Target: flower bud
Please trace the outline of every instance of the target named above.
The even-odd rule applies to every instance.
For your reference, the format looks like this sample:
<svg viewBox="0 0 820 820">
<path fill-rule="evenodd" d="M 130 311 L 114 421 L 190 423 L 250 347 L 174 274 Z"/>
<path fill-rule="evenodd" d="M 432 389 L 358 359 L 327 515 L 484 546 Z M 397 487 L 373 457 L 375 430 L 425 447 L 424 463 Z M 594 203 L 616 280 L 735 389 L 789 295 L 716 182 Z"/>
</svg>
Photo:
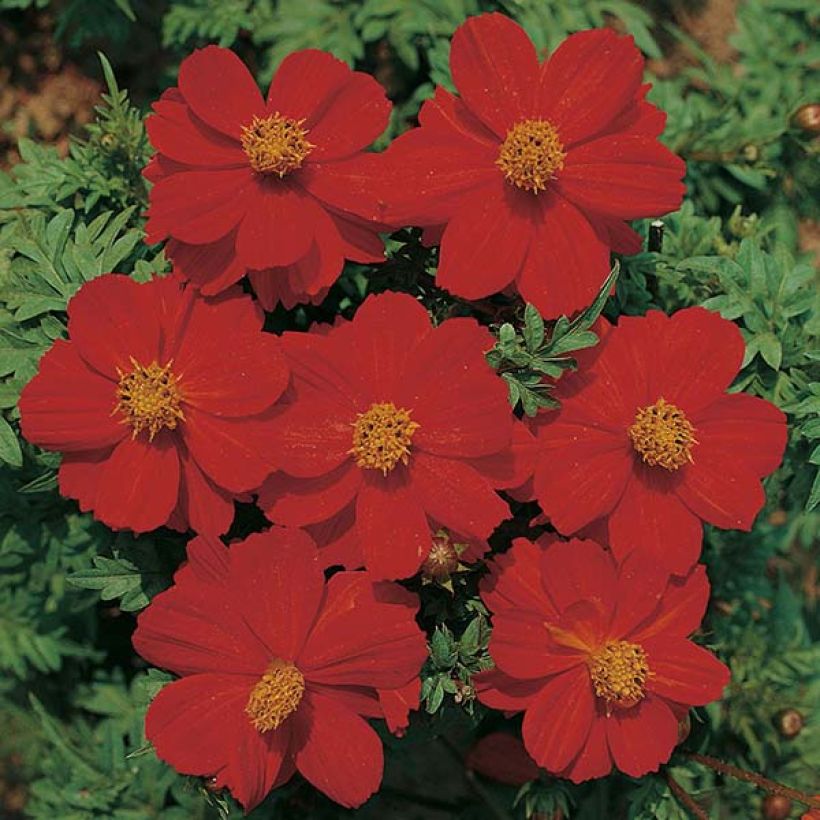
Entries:
<svg viewBox="0 0 820 820">
<path fill-rule="evenodd" d="M 791 800 L 782 795 L 770 794 L 762 800 L 761 813 L 763 820 L 786 820 L 790 816 L 792 805 Z"/>
<path fill-rule="evenodd" d="M 815 135 L 820 134 L 820 103 L 813 103 L 803 105 L 797 109 L 792 118 L 792 124 L 808 134 Z"/>
<path fill-rule="evenodd" d="M 775 720 L 775 725 L 780 735 L 786 739 L 792 739 L 798 736 L 804 727 L 804 719 L 802 714 L 797 710 L 793 708 L 787 708 L 777 713 Z"/>
</svg>

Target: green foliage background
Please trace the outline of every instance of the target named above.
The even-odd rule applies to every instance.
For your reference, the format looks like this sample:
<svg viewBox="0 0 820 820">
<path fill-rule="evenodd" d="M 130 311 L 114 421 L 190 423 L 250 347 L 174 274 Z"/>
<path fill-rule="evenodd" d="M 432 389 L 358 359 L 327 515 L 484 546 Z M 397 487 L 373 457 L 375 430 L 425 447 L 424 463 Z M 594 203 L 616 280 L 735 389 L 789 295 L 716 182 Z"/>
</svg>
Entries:
<svg viewBox="0 0 820 820">
<path fill-rule="evenodd" d="M 679 72 L 653 79 L 651 99 L 670 114 L 664 140 L 687 160 L 689 197 L 679 212 L 666 218 L 662 248 L 621 260 L 616 294 L 603 309 L 610 316 L 701 304 L 740 324 L 748 354 L 736 387 L 774 401 L 790 415 L 791 435 L 784 466 L 767 481 L 768 503 L 751 534 L 707 531 L 704 555 L 713 585 L 713 602 L 701 636 L 733 669 L 733 682 L 724 700 L 697 713 L 687 745 L 807 791 L 820 791 L 820 695 L 816 572 L 820 523 L 820 361 L 817 270 L 798 244 L 798 222 L 818 218 L 818 139 L 794 121 L 800 106 L 820 102 L 818 24 L 820 9 L 809 0 L 747 0 L 739 4 L 732 43 L 738 59 L 719 64 L 673 24 L 666 4 L 605 0 L 178 0 L 144 3 L 133 0 L 0 0 L 4 22 L 23 27 L 32 8 L 48 9 L 65 50 L 104 77 L 108 90 L 95 121 L 62 160 L 52 148 L 23 138 L 20 163 L 0 176 L 0 714 L 0 801 L 16 788 L 25 790 L 27 815 L 37 818 L 209 818 L 242 816 L 236 804 L 198 780 L 178 776 L 158 761 L 141 733 L 144 709 L 169 676 L 146 668 L 129 648 L 134 614 L 165 586 L 184 555 L 184 539 L 166 531 L 138 538 L 112 533 L 57 495 L 56 458 L 20 440 L 16 402 L 44 350 L 65 333 L 65 303 L 84 282 L 114 269 L 142 279 L 168 268 L 161 249 L 141 243 L 147 188 L 139 173 L 150 153 L 142 122 L 148 104 L 175 76 L 180 58 L 209 41 L 235 48 L 265 84 L 285 54 L 300 48 L 320 47 L 381 79 L 395 103 L 394 118 L 380 146 L 407 127 L 435 84 L 449 85 L 449 37 L 466 16 L 498 8 L 522 22 L 540 48 L 552 48 L 571 31 L 616 22 L 656 61 L 684 46 L 690 58 Z M 473 739 L 500 723 L 473 701 L 470 676 L 488 665 L 486 614 L 476 596 L 477 573 L 458 574 L 453 593 L 432 585 L 419 588 L 431 640 L 422 711 L 402 741 L 386 736 L 388 760 L 384 791 L 358 812 L 344 812 L 297 780 L 267 799 L 253 818 L 516 818 L 528 816 L 651 820 L 688 817 L 660 774 L 637 781 L 618 775 L 578 787 L 546 778 L 517 791 L 465 775 L 461 756 Z M 538 314 L 497 297 L 474 308 L 500 335 L 491 359 L 509 383 L 511 400 L 529 414 L 552 401 L 539 383 L 542 374 L 559 375 L 574 350 L 596 342 L 586 321 L 545 326 Z M 313 320 L 350 312 L 368 291 L 393 287 L 419 294 L 437 318 L 470 309 L 434 287 L 435 252 L 422 248 L 416 231 L 401 231 L 389 241 L 390 260 L 378 270 L 350 265 L 323 305 L 270 315 L 269 329 L 304 328 Z M 669 771 L 715 817 L 759 817 L 762 793 L 676 755 Z M 518 505 L 516 519 L 496 536 L 495 547 L 530 531 L 533 505 Z M 799 709 L 807 725 L 793 740 L 778 731 L 777 716 L 783 709 Z M 240 511 L 236 535 L 259 523 L 248 511 Z M 136 104 L 118 86 L 115 76 L 133 86 Z M 110 56 L 97 65 L 90 61 L 97 48 Z"/>
</svg>

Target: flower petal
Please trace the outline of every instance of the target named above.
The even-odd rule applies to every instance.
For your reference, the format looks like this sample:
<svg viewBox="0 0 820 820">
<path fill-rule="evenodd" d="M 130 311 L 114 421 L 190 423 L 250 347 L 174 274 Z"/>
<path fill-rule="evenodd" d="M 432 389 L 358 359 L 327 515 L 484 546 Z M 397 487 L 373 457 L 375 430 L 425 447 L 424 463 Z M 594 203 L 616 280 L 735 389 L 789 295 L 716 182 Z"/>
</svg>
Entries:
<svg viewBox="0 0 820 820">
<path fill-rule="evenodd" d="M 612 771 L 612 758 L 607 744 L 606 729 L 607 720 L 597 714 L 594 720 L 589 734 L 583 745 L 580 753 L 559 776 L 564 777 L 577 784 L 587 780 L 606 776 Z"/>
<path fill-rule="evenodd" d="M 365 573 L 342 572 L 333 576 L 328 583 L 325 598 L 297 663 L 308 681 L 330 685 L 350 685 L 389 689 L 403 687 L 417 676 L 427 656 L 426 641 L 414 618 L 418 605 L 418 598 L 394 584 L 376 583 Z"/>
<path fill-rule="evenodd" d="M 654 639 L 643 643 L 651 673 L 646 687 L 659 696 L 688 706 L 701 706 L 719 699 L 730 679 L 730 670 L 710 652 L 688 640 L 663 634 Z"/>
<path fill-rule="evenodd" d="M 570 315 L 588 306 L 594 299 L 609 274 L 609 249 L 585 216 L 571 203 L 552 190 L 538 200 L 542 208 L 542 214 L 517 280 L 517 287 L 522 297 L 536 306 L 545 318 Z"/>
<path fill-rule="evenodd" d="M 552 772 L 559 772 L 577 756 L 588 736 L 596 713 L 595 698 L 586 667 L 582 665 L 550 679 L 526 711 L 522 728 L 522 734 L 527 750 L 538 765 Z"/>
<path fill-rule="evenodd" d="M 536 104 L 539 113 L 557 127 L 565 147 L 569 147 L 602 131 L 622 112 L 632 106 L 641 89 L 644 61 L 631 36 L 620 36 L 607 27 L 574 33 L 565 39 L 542 66 Z"/>
<path fill-rule="evenodd" d="M 504 289 L 515 277 L 524 261 L 540 215 L 537 205 L 532 198 L 508 185 L 499 174 L 496 182 L 481 187 L 459 208 L 445 230 L 441 244 L 440 263 L 436 278 L 437 284 L 453 293 L 468 299 L 475 299 L 491 295 Z"/>
<path fill-rule="evenodd" d="M 381 782 L 383 770 L 383 749 L 379 737 L 366 721 L 338 701 L 324 695 L 307 691 L 296 715 L 294 730 L 295 757 L 298 770 L 310 783 L 340 805 L 350 808 L 358 807 L 377 791 Z"/>
<path fill-rule="evenodd" d="M 456 30 L 451 43 L 450 63 L 453 80 L 462 98 L 473 113 L 481 119 L 502 141 L 511 126 L 517 121 L 531 115 L 533 111 L 533 92 L 540 69 L 534 45 L 522 28 L 510 18 L 498 13 L 490 13 L 470 18 Z"/>
<path fill-rule="evenodd" d="M 178 83 L 180 92 L 196 114 L 209 125 L 230 137 L 239 141 L 242 127 L 250 124 L 254 116 L 264 116 L 265 108 L 261 94 L 250 72 L 237 55 L 228 49 L 211 45 L 193 52 L 180 66 Z"/>
<path fill-rule="evenodd" d="M 112 413 L 116 402 L 116 385 L 89 368 L 70 342 L 58 339 L 40 361 L 38 374 L 24 387 L 18 403 L 21 416 L 21 430 L 27 440 L 44 448 L 62 451 L 85 451 L 112 446 L 129 434 L 130 429 L 122 423 L 122 417 Z"/>
<path fill-rule="evenodd" d="M 562 612 L 581 600 L 592 605 L 605 617 L 609 616 L 613 602 L 613 590 L 616 586 L 616 568 L 611 553 L 592 541 L 573 539 L 566 542 L 556 542 L 542 552 L 540 571 L 542 584 L 558 612 Z"/>
<path fill-rule="evenodd" d="M 473 678 L 478 700 L 488 707 L 510 713 L 521 711 L 529 707 L 545 684 L 545 679 L 533 680 L 517 680 L 507 675 L 500 670 L 496 668 L 476 674 Z"/>
<path fill-rule="evenodd" d="M 181 242 L 175 239 L 170 239 L 165 246 L 165 254 L 173 263 L 175 272 L 201 289 L 202 293 L 207 296 L 218 294 L 240 280 L 246 271 L 246 267 L 237 256 L 235 248 L 236 238 L 236 229 L 212 243 L 190 244 Z"/>
<path fill-rule="evenodd" d="M 176 446 L 170 435 L 159 433 L 151 443 L 142 434 L 134 438 L 127 437 L 119 443 L 103 466 L 95 502 L 94 515 L 113 529 L 127 528 L 139 532 L 149 531 L 165 524 L 176 506 L 179 490 L 180 467 Z"/>
<path fill-rule="evenodd" d="M 490 566 L 491 574 L 482 579 L 480 589 L 482 599 L 492 613 L 497 613 L 510 609 L 518 609 L 535 613 L 542 613 L 545 618 L 557 617 L 558 613 L 541 582 L 541 560 L 544 550 L 525 538 L 518 538 L 513 541 L 513 547 L 506 552 L 495 556 Z"/>
<path fill-rule="evenodd" d="M 626 710 L 616 709 L 606 721 L 608 744 L 618 770 L 633 777 L 639 777 L 652 771 L 657 771 L 660 765 L 668 761 L 678 740 L 678 720 L 668 705 L 661 699 L 650 695 L 639 702 L 636 706 Z"/>
<path fill-rule="evenodd" d="M 215 485 L 205 476 L 191 457 L 186 448 L 182 447 L 180 451 L 181 479 L 178 503 L 178 509 L 183 515 L 188 526 L 197 533 L 219 535 L 224 534 L 230 527 L 234 518 L 234 509 L 233 496 Z"/>
</svg>

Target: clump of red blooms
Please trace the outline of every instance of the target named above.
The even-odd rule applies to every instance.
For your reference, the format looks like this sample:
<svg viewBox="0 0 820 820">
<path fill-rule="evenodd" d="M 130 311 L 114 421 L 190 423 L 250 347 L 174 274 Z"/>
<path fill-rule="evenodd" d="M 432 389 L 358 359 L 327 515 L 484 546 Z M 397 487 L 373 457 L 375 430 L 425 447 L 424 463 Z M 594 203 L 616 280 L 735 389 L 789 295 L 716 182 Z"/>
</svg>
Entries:
<svg viewBox="0 0 820 820">
<path fill-rule="evenodd" d="M 538 459 L 534 485 L 536 498 L 555 529 L 568 536 L 582 530 L 609 545 L 619 559 L 640 548 L 650 560 L 674 573 L 686 573 L 700 555 L 703 521 L 723 528 L 749 530 L 766 497 L 760 482 L 781 463 L 787 437 L 785 414 L 764 399 L 727 391 L 742 366 L 745 345 L 737 325 L 699 307 L 684 309 L 670 317 L 655 310 L 642 317 L 622 317 L 615 328 L 603 320 L 598 327 L 601 343 L 579 355 L 579 370 L 560 379 L 553 394 L 561 404 L 559 411 L 543 413 L 538 423 Z"/>
<path fill-rule="evenodd" d="M 532 470 L 528 459 L 512 445 L 517 422 L 511 412 L 504 383 L 487 365 L 483 354 L 493 346 L 493 337 L 472 318 L 451 319 L 434 328 L 424 307 L 410 295 L 387 293 L 367 298 L 351 322 L 340 322 L 331 329 L 282 335 L 282 343 L 292 374 L 290 389 L 270 434 L 280 470 L 262 486 L 258 503 L 273 522 L 289 526 L 307 526 L 347 517 L 366 568 L 377 577 L 395 579 L 414 575 L 430 553 L 433 535 L 440 525 L 468 538 L 483 542 L 509 514 L 509 507 L 494 490 L 521 484 Z"/>
<path fill-rule="evenodd" d="M 143 532 L 162 526 L 220 534 L 227 530 L 235 516 L 233 500 L 258 486 L 276 465 L 270 437 L 272 409 L 288 384 L 288 369 L 277 337 L 262 332 L 263 312 L 236 288 L 211 301 L 202 300 L 176 276 L 155 279 L 144 285 L 113 273 L 85 284 L 68 305 L 68 341 L 58 340 L 41 360 L 39 372 L 24 389 L 19 402 L 23 435 L 32 443 L 64 454 L 59 472 L 60 490 L 109 526 Z"/>
<path fill-rule="evenodd" d="M 644 99 L 650 86 L 643 83 L 644 59 L 631 39 L 604 28 L 572 34 L 542 63 L 524 29 L 505 16 L 495 13 L 472 17 L 455 32 L 449 57 L 457 97 L 440 86 L 419 113 L 419 126 L 396 139 L 386 153 L 382 178 L 386 221 L 424 226 L 428 241 L 441 244 L 437 283 L 456 295 L 475 300 L 512 286 L 547 317 L 569 314 L 589 305 L 609 273 L 610 250 L 633 254 L 641 248 L 640 238 L 624 220 L 664 214 L 681 206 L 685 164 L 659 142 L 666 115 Z"/>
<path fill-rule="evenodd" d="M 177 572 L 173 588 L 159 594 L 139 617 L 133 640 L 136 650 L 151 663 L 174 672 L 181 677 L 162 689 L 149 708 L 145 732 L 160 757 L 185 774 L 213 777 L 215 788 L 228 787 L 247 812 L 256 807 L 271 789 L 288 781 L 296 771 L 336 802 L 351 808 L 362 804 L 379 788 L 383 767 L 382 743 L 366 719 L 389 717 L 416 682 L 427 653 L 424 635 L 414 621 L 418 598 L 395 584 L 374 582 L 365 572 L 342 572 L 325 581 L 315 545 L 303 531 L 274 528 L 227 547 L 214 538 L 199 537 L 189 544 L 187 564 Z"/>
<path fill-rule="evenodd" d="M 451 318 L 434 327 L 425 306 L 408 294 L 368 296 L 352 319 L 277 336 L 263 332 L 263 312 L 235 283 L 247 274 L 262 308 L 321 300 L 347 260 L 381 261 L 384 224 L 424 226 L 427 241 L 441 241 L 438 283 L 460 297 L 479 298 L 512 287 L 549 317 L 589 305 L 607 275 L 610 250 L 634 253 L 641 243 L 625 220 L 672 211 L 681 202 L 683 163 L 658 142 L 665 116 L 646 101 L 642 58 L 631 40 L 604 29 L 572 35 L 543 63 L 521 28 L 500 14 L 469 19 L 454 35 L 450 65 L 459 97 L 438 88 L 413 128 L 382 155 L 364 152 L 386 127 L 391 107 L 376 81 L 320 51 L 300 51 L 283 60 L 264 101 L 250 73 L 232 52 L 211 46 L 189 56 L 147 123 L 156 154 L 145 174 L 152 180 L 147 239 L 163 241 L 176 272 L 145 284 L 112 274 L 85 284 L 68 305 L 68 340 L 56 341 L 20 398 L 21 427 L 30 442 L 63 454 L 59 489 L 112 528 L 194 530 L 186 564 L 140 616 L 133 644 L 145 659 L 178 675 L 149 707 L 145 730 L 158 755 L 182 773 L 210 778 L 213 788 L 228 788 L 248 811 L 297 772 L 340 805 L 357 807 L 379 788 L 383 745 L 366 719 L 382 718 L 399 734 L 418 705 L 427 643 L 415 620 L 418 596 L 384 580 L 411 577 L 453 590 L 452 577 L 479 563 L 510 508 L 500 490 L 523 502 L 536 497 L 554 530 L 600 540 L 520 540 L 494 560 L 481 592 L 494 623 L 490 651 L 498 667 L 475 680 L 486 706 L 523 715 L 523 741 L 497 732 L 483 738 L 466 762 L 473 769 L 516 785 L 538 776 L 538 767 L 577 782 L 619 770 L 637 777 L 668 761 L 690 707 L 718 699 L 730 676 L 725 666 L 691 640 L 704 614 L 710 587 L 698 560 L 703 523 L 748 530 L 765 500 L 760 481 L 779 465 L 787 434 L 782 412 L 758 398 L 727 392 L 743 361 L 744 342 L 736 325 L 700 308 L 599 323 L 600 345 L 578 355 L 578 372 L 561 377 L 553 393 L 561 405 L 525 426 L 510 410 L 505 382 L 485 362 L 496 339 L 472 318 Z M 235 500 L 251 501 L 254 493 L 274 528 L 227 547 L 218 539 L 233 523 Z"/>
<path fill-rule="evenodd" d="M 530 757 L 545 770 L 576 782 L 607 775 L 614 766 L 635 778 L 659 768 L 678 743 L 679 722 L 691 706 L 703 705 L 719 698 L 729 679 L 729 670 L 708 651 L 688 639 L 699 628 L 710 594 L 704 567 L 699 565 L 683 577 L 674 577 L 636 552 L 619 565 L 610 552 L 591 541 L 577 540 L 540 545 L 518 539 L 509 552 L 496 558 L 491 574 L 484 582 L 481 596 L 493 616 L 493 632 L 489 648 L 497 668 L 481 675 L 478 698 L 489 707 L 511 712 L 524 711 L 523 740 Z"/>
<path fill-rule="evenodd" d="M 368 75 L 350 70 L 343 62 L 326 53 L 312 49 L 292 53 L 279 66 L 264 100 L 250 72 L 231 50 L 210 46 L 192 53 L 180 66 L 178 86 L 165 92 L 147 121 L 148 137 L 157 152 L 144 174 L 153 184 L 148 212 L 147 239 L 151 244 L 167 238 L 166 252 L 178 271 L 209 295 L 217 294 L 248 274 L 261 305 L 271 311 L 280 301 L 288 308 L 300 301 L 319 302 L 341 272 L 345 258 L 365 263 L 383 262 L 385 252 L 377 231 L 387 228 L 375 222 L 376 198 L 372 192 L 376 177 L 372 156 L 361 153 L 384 131 L 392 108 L 380 85 Z"/>
</svg>

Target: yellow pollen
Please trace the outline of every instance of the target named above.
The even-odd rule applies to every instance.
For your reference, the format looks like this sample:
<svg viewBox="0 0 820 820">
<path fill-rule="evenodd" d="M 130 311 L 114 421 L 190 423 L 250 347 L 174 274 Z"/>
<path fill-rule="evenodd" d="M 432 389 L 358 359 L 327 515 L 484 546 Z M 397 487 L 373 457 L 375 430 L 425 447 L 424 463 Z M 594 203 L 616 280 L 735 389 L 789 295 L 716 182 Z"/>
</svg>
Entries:
<svg viewBox="0 0 820 820">
<path fill-rule="evenodd" d="M 566 155 L 555 126 L 547 120 L 534 119 L 517 122 L 508 132 L 499 152 L 496 164 L 504 174 L 507 180 L 519 188 L 536 194 L 547 189 L 548 182 L 563 168 Z"/>
<path fill-rule="evenodd" d="M 305 684 L 303 675 L 293 664 L 277 659 L 271 663 L 264 674 L 251 691 L 245 710 L 255 729 L 262 733 L 277 729 L 298 707 L 304 694 Z"/>
<path fill-rule="evenodd" d="M 128 373 L 118 370 L 119 380 L 116 392 L 117 402 L 113 412 L 118 411 L 124 415 L 124 422 L 131 425 L 133 438 L 144 429 L 148 429 L 149 441 L 163 428 L 175 429 L 180 421 L 184 421 L 185 417 L 181 407 L 182 397 L 178 377 L 171 371 L 172 361 L 161 367 L 156 361 L 145 367 L 131 357 L 133 369 Z"/>
<path fill-rule="evenodd" d="M 277 112 L 264 118 L 254 117 L 251 124 L 242 128 L 241 143 L 252 167 L 257 172 L 263 174 L 276 174 L 281 178 L 300 167 L 308 155 L 315 146 L 306 139 L 307 132 L 302 126 L 304 120 L 296 120 L 283 116 Z"/>
<path fill-rule="evenodd" d="M 634 422 L 628 431 L 633 446 L 645 463 L 651 466 L 660 466 L 670 471 L 676 470 L 688 462 L 693 462 L 691 451 L 692 446 L 698 443 L 694 437 L 695 429 L 681 410 L 661 397 L 655 404 L 637 410 Z"/>
<path fill-rule="evenodd" d="M 398 408 L 391 402 L 385 403 L 374 403 L 366 412 L 358 414 L 357 419 L 354 423 L 353 446 L 349 452 L 354 455 L 358 466 L 364 468 L 381 470 L 385 476 L 400 462 L 406 465 L 409 459 L 410 446 L 413 435 L 420 425 L 412 420 L 409 411 L 403 408 Z"/>
<path fill-rule="evenodd" d="M 595 695 L 606 700 L 608 713 L 611 703 L 623 708 L 628 708 L 635 705 L 644 697 L 646 681 L 651 675 L 645 651 L 640 645 L 624 641 L 610 641 L 591 655 L 588 662 L 590 675 Z"/>
</svg>

